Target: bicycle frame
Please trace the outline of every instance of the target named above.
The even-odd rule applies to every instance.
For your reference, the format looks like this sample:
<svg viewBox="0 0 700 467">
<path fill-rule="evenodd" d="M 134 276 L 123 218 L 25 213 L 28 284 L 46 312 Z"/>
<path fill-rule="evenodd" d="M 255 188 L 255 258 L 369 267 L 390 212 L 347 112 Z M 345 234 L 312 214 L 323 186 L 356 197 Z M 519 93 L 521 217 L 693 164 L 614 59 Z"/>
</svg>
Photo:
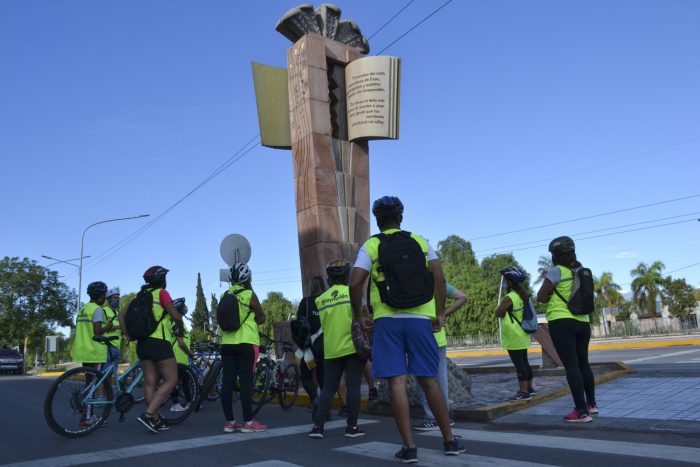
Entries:
<svg viewBox="0 0 700 467">
<path fill-rule="evenodd" d="M 120 383 L 132 373 L 136 370 L 140 368 L 141 362 L 139 358 L 122 374 L 118 374 L 118 366 L 111 362 L 107 364 L 106 368 L 100 370 L 102 376 L 99 380 L 91 382 L 80 392 L 85 405 L 99 406 L 108 405 L 113 405 L 116 399 L 116 397 L 108 401 L 107 400 L 93 399 L 96 391 L 105 381 L 114 376 L 116 393 L 119 394 L 121 386 Z M 138 386 L 143 378 L 143 371 L 133 379 L 129 386 L 125 388 L 124 392 L 131 394 L 136 386 Z"/>
</svg>

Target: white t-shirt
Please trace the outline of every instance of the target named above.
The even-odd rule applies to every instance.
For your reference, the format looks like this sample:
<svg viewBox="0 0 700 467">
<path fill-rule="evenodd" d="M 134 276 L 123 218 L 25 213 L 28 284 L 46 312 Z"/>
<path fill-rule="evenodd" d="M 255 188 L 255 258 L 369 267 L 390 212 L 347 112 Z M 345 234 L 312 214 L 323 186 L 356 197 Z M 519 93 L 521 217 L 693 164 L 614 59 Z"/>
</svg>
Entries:
<svg viewBox="0 0 700 467">
<path fill-rule="evenodd" d="M 359 251 L 354 266 L 363 269 L 367 271 L 371 271 L 372 267 L 372 261 L 369 255 L 366 250 L 364 244 Z M 437 254 L 432 247 L 428 242 L 426 242 L 428 246 L 427 257 L 428 261 L 436 260 L 439 259 Z"/>
</svg>

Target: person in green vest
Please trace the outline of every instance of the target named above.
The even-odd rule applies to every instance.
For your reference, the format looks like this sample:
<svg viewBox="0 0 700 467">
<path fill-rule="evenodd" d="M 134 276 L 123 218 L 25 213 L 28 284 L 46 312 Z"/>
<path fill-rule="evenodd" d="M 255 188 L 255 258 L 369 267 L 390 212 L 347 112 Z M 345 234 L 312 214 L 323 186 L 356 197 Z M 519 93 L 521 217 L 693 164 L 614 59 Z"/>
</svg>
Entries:
<svg viewBox="0 0 700 467">
<path fill-rule="evenodd" d="M 501 345 L 508 353 L 515 367 L 519 384 L 519 390 L 509 400 L 513 401 L 530 400 L 535 393 L 533 386 L 533 374 L 528 360 L 527 351 L 531 342 L 530 335 L 525 332 L 519 323 L 523 321 L 523 312 L 526 302 L 531 304 L 529 294 L 522 286 L 527 276 L 515 267 L 509 267 L 502 270 L 501 273 L 505 280 L 507 293 L 494 313 L 501 322 Z"/>
<path fill-rule="evenodd" d="M 444 327 L 439 331 L 434 333 L 438 346 L 440 354 L 438 366 L 438 381 L 449 410 L 448 372 L 447 365 L 447 343 L 446 328 Z M 466 294 L 449 283 L 446 283 L 446 297 L 453 300 L 451 304 L 445 311 L 446 318 L 453 314 L 466 303 L 468 298 Z M 435 417 L 430 409 L 424 390 L 420 390 L 420 396 L 422 405 L 424 412 L 424 422 L 413 427 L 416 431 L 434 431 L 439 430 Z M 454 426 L 454 421 L 450 420 L 450 425 Z"/>
<path fill-rule="evenodd" d="M 172 324 L 172 345 L 178 366 L 178 378 L 184 393 L 184 405 L 180 403 L 179 392 L 176 387 L 171 394 L 171 406 L 170 410 L 174 412 L 181 412 L 187 410 L 187 405 L 193 401 L 190 393 L 188 384 L 182 384 L 183 380 L 183 371 L 182 366 L 189 366 L 190 359 L 195 357 L 190 348 L 191 342 L 190 337 L 190 333 L 183 319 L 183 324 L 184 334 L 178 336 L 176 326 Z M 185 298 L 178 298 L 173 301 L 174 306 L 182 318 L 187 314 L 188 309 L 185 303 Z"/>
<path fill-rule="evenodd" d="M 104 322 L 108 323 L 108 325 L 112 325 L 113 329 L 104 333 L 105 336 L 114 336 L 121 337 L 121 331 L 118 317 L 120 301 L 120 290 L 117 286 L 109 289 L 106 295 L 106 301 L 102 308 L 104 315 Z M 120 341 L 116 340 L 108 350 L 108 362 L 112 362 L 114 365 L 118 366 L 121 360 Z"/>
<path fill-rule="evenodd" d="M 571 296 L 573 288 L 573 270 L 582 266 L 576 256 L 574 241 L 570 237 L 562 236 L 551 241 L 548 249 L 551 254 L 554 267 L 549 270 L 537 295 L 537 301 L 547 304 L 546 316 L 552 341 L 565 368 L 567 379 L 575 405 L 573 411 L 564 417 L 565 422 L 586 423 L 593 421 L 591 414 L 599 413 L 595 398 L 595 382 L 588 358 L 588 349 L 591 336 L 590 320 L 589 315 L 574 315 L 569 311 L 566 300 Z"/>
<path fill-rule="evenodd" d="M 367 361 L 357 355 L 352 339 L 351 328 L 353 316 L 350 300 L 348 284 L 352 264 L 347 259 L 338 259 L 327 263 L 325 270 L 330 287 L 315 299 L 323 331 L 324 355 L 324 377 L 323 388 L 312 416 L 314 424 L 308 437 L 321 440 L 324 436 L 324 424 L 328 417 L 333 398 L 338 389 L 341 379 L 345 373 L 346 387 L 347 422 L 344 437 L 353 438 L 364 436 L 364 431 L 357 426 L 360 404 L 362 375 Z"/>
<path fill-rule="evenodd" d="M 226 294 L 234 294 L 238 301 L 238 307 L 240 326 L 236 331 L 221 331 L 222 384 L 221 395 L 221 403 L 225 417 L 224 432 L 229 433 L 239 431 L 243 433 L 261 432 L 266 431 L 268 427 L 254 419 L 252 411 L 253 377 L 260 341 L 258 325 L 265 323 L 265 315 L 258 298 L 252 288 L 252 272 L 246 263 L 236 263 L 229 270 L 230 288 L 220 298 L 220 302 Z M 234 385 L 237 377 L 240 385 L 240 397 L 243 415 L 243 424 L 236 422 L 233 411 L 233 399 Z"/>
</svg>

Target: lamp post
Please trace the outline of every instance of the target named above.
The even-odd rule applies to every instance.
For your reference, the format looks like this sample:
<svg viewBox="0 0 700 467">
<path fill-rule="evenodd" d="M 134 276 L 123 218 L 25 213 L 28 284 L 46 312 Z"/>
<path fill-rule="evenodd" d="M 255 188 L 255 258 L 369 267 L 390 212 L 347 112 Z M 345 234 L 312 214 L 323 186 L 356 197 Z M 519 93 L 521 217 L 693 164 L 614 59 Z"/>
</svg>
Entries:
<svg viewBox="0 0 700 467">
<path fill-rule="evenodd" d="M 78 267 L 79 269 L 78 273 L 79 275 L 79 283 L 77 296 L 76 311 L 76 316 L 80 309 L 80 299 L 82 284 L 82 277 L 83 257 L 84 238 L 87 231 L 92 227 L 101 224 L 125 220 L 136 219 L 151 216 L 148 214 L 142 214 L 137 216 L 110 219 L 97 222 L 90 225 L 85 228 L 82 233 L 81 240 L 80 256 L 79 258 L 80 262 Z"/>
<path fill-rule="evenodd" d="M 67 260 L 62 260 L 45 255 L 41 255 L 41 257 L 46 259 L 56 261 L 46 266 L 47 268 L 51 266 L 59 263 L 63 263 L 68 264 L 75 267 L 79 267 L 79 265 L 70 262 L 80 259 L 80 258 L 71 259 Z M 89 258 L 92 256 L 88 255 L 83 257 L 85 258 Z"/>
</svg>

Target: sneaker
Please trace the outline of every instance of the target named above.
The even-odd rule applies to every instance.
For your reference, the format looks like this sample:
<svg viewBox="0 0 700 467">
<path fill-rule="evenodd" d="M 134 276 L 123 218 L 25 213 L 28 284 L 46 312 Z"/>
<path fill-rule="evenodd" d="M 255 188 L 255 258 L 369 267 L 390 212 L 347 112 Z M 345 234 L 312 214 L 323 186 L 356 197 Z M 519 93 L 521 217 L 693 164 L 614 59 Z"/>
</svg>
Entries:
<svg viewBox="0 0 700 467">
<path fill-rule="evenodd" d="M 347 426 L 345 430 L 345 432 L 344 436 L 347 438 L 353 438 L 360 437 L 365 435 L 365 432 L 357 426 Z"/>
<path fill-rule="evenodd" d="M 416 463 L 418 462 L 417 457 L 417 448 L 415 447 L 412 448 L 402 447 L 401 450 L 395 453 L 395 458 L 401 462 L 405 464 Z"/>
<path fill-rule="evenodd" d="M 340 409 L 338 413 L 338 416 L 342 418 L 343 417 L 347 417 L 348 413 L 347 408 L 344 404 Z"/>
<path fill-rule="evenodd" d="M 252 420 L 251 422 L 244 422 L 241 428 L 241 432 L 244 433 L 259 432 L 263 432 L 268 430 L 267 426 L 260 423 L 256 420 Z"/>
<path fill-rule="evenodd" d="M 319 425 L 314 425 L 311 431 L 308 435 L 308 437 L 315 439 L 323 439 L 324 437 L 324 427 Z"/>
<path fill-rule="evenodd" d="M 373 400 L 377 400 L 378 396 L 378 391 L 376 387 L 370 387 L 369 389 L 368 396 L 368 400 L 373 401 Z"/>
<path fill-rule="evenodd" d="M 444 454 L 447 456 L 455 456 L 465 452 L 466 448 L 465 444 L 460 440 L 455 438 L 450 441 L 444 442 Z"/>
<path fill-rule="evenodd" d="M 426 421 L 418 425 L 413 426 L 413 429 L 419 431 L 435 431 L 439 430 L 439 428 L 436 422 L 432 421 Z"/>
<path fill-rule="evenodd" d="M 571 412 L 563 417 L 566 422 L 577 423 L 585 423 L 592 422 L 592 417 L 588 413 L 584 413 L 577 409 L 575 409 Z"/>
<path fill-rule="evenodd" d="M 154 433 L 159 433 L 158 428 L 152 416 L 146 413 L 140 415 L 137 419 L 145 428 Z"/>
<path fill-rule="evenodd" d="M 176 403 L 171 405 L 170 410 L 172 412 L 182 412 L 188 410 L 180 404 L 178 403 Z"/>
<path fill-rule="evenodd" d="M 531 400 L 531 396 L 528 392 L 518 391 L 515 395 L 510 398 L 509 397 L 509 401 L 524 401 Z"/>
<path fill-rule="evenodd" d="M 536 392 L 534 388 L 530 388 L 529 387 L 528 392 L 531 397 L 536 395 Z"/>
<path fill-rule="evenodd" d="M 94 417 L 85 418 L 81 419 L 80 424 L 81 428 L 88 428 L 98 421 L 98 418 L 93 416 Z"/>
<path fill-rule="evenodd" d="M 231 422 L 227 421 L 224 425 L 223 431 L 226 433 L 232 433 L 237 431 L 241 431 L 242 426 L 241 424 L 234 421 Z"/>
<path fill-rule="evenodd" d="M 588 412 L 590 415 L 597 414 L 595 415 L 599 414 L 599 410 L 596 403 L 595 402 L 593 403 L 588 403 L 586 404 L 587 406 Z"/>
<path fill-rule="evenodd" d="M 170 428 L 169 424 L 167 420 L 159 416 L 158 415 L 158 419 L 154 421 L 155 425 L 159 432 L 160 431 L 166 431 L 170 429 Z"/>
<path fill-rule="evenodd" d="M 450 427 L 453 427 L 455 425 L 455 421 L 451 419 L 450 419 L 449 423 Z"/>
</svg>

